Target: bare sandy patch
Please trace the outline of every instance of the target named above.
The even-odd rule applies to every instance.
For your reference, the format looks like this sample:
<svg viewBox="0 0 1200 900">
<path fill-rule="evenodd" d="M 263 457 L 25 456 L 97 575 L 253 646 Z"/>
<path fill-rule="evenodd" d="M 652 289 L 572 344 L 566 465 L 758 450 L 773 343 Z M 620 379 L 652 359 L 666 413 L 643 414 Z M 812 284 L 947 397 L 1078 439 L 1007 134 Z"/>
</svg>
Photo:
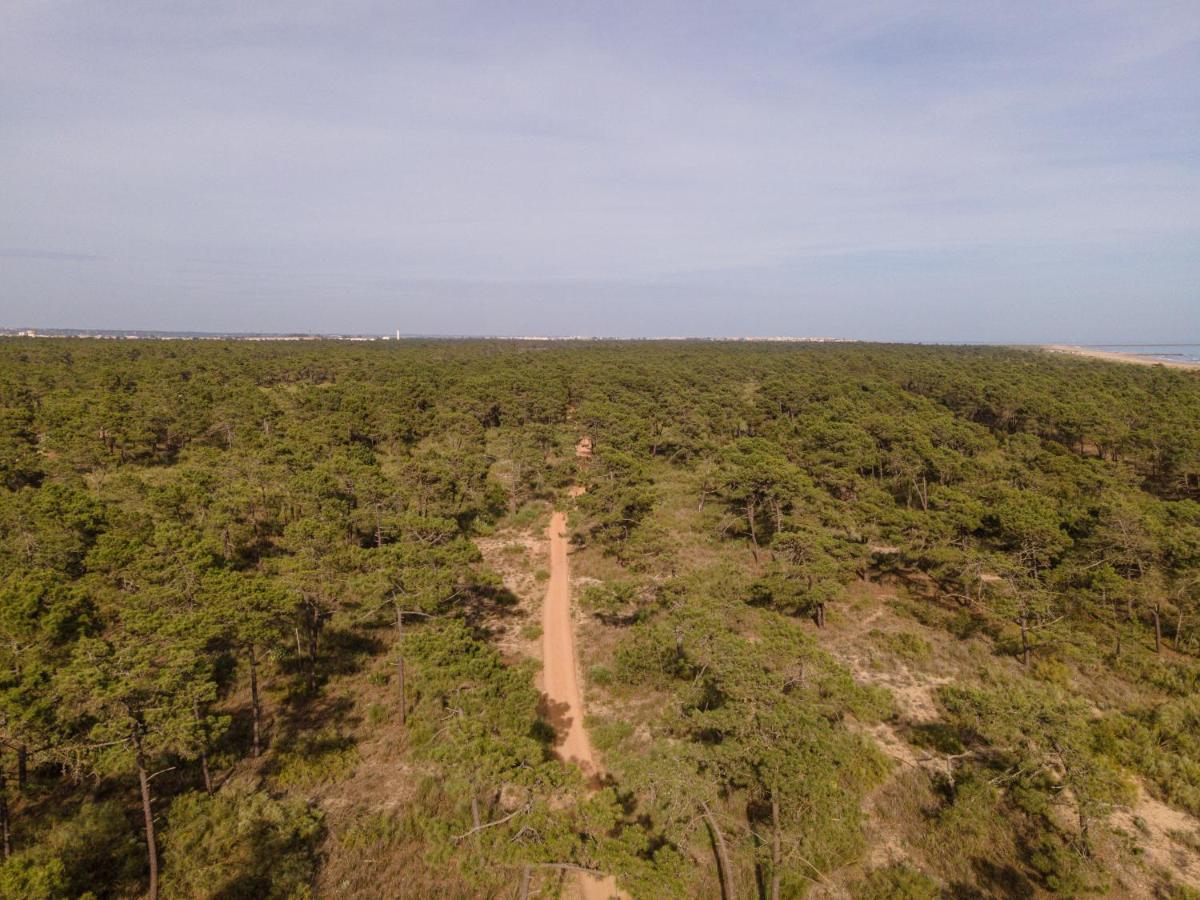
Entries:
<svg viewBox="0 0 1200 900">
<path fill-rule="evenodd" d="M 1151 866 L 1168 872 L 1179 881 L 1195 889 L 1200 889 L 1200 820 L 1182 811 L 1173 808 L 1151 797 L 1139 786 L 1139 795 L 1131 807 L 1119 810 L 1112 815 L 1111 823 L 1134 836 L 1145 853 L 1146 860 Z"/>
</svg>

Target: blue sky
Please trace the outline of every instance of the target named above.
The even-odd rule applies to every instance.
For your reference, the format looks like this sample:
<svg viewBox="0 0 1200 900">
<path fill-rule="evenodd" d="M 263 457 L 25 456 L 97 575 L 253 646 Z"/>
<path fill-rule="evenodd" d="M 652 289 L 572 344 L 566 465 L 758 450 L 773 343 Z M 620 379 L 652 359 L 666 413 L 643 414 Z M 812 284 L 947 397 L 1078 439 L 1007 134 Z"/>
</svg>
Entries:
<svg viewBox="0 0 1200 900">
<path fill-rule="evenodd" d="M 1186 2 L 753 3 L 393 2 L 200 2 L 7 0 L 0 46 L 0 326 L 608 335 L 816 335 L 928 341 L 1200 341 L 1200 3 Z"/>
</svg>

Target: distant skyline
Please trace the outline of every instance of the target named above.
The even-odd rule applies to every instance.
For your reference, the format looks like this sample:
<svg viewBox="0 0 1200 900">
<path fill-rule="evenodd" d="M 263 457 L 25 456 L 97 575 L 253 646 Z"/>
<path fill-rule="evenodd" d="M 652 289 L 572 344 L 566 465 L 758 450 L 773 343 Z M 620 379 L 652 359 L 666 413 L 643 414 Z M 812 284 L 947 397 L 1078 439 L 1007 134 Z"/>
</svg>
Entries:
<svg viewBox="0 0 1200 900">
<path fill-rule="evenodd" d="M 660 336 L 801 335 L 901 341 L 1144 343 L 1200 341 L 1200 3 L 1187 2 L 931 3 L 522 3 L 226 2 L 118 3 L 9 0 L 0 30 L 0 326 L 182 331 Z"/>
</svg>

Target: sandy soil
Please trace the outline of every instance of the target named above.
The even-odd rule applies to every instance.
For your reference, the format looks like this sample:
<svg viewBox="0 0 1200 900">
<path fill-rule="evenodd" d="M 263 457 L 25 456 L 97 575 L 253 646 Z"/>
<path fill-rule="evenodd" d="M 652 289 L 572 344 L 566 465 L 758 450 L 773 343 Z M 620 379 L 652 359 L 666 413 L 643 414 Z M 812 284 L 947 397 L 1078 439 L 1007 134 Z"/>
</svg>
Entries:
<svg viewBox="0 0 1200 900">
<path fill-rule="evenodd" d="M 1056 345 L 1044 345 L 1042 349 L 1053 352 L 1114 362 L 1118 362 L 1149 366 L 1159 365 L 1170 368 L 1200 370 L 1200 362 L 1161 360 L 1132 353 L 1100 350 L 1071 345 Z"/>
<path fill-rule="evenodd" d="M 1118 811 L 1113 817 L 1112 822 L 1137 838 L 1151 866 L 1173 874 L 1178 880 L 1194 889 L 1200 889 L 1200 852 L 1196 848 L 1200 839 L 1200 821 L 1188 814 L 1170 807 L 1151 797 L 1139 786 L 1138 796 L 1131 809 Z"/>
<path fill-rule="evenodd" d="M 543 610 L 543 684 L 550 720 L 559 736 L 556 745 L 557 752 L 565 760 L 577 763 L 587 776 L 596 777 L 598 771 L 588 737 L 583 725 L 583 706 L 578 674 L 571 610 L 568 552 L 565 515 L 560 512 L 554 512 L 547 533 L 550 543 L 550 574 Z M 575 887 L 581 900 L 605 900 L 620 894 L 612 877 L 596 877 L 580 872 Z"/>
<path fill-rule="evenodd" d="M 594 757 L 583 725 L 583 706 L 577 671 L 571 613 L 565 517 L 562 512 L 554 512 L 548 531 L 550 543 L 550 573 L 546 596 L 543 606 L 543 666 L 544 688 L 552 721 L 559 736 L 556 748 L 564 760 L 576 762 L 589 776 L 595 773 Z"/>
</svg>

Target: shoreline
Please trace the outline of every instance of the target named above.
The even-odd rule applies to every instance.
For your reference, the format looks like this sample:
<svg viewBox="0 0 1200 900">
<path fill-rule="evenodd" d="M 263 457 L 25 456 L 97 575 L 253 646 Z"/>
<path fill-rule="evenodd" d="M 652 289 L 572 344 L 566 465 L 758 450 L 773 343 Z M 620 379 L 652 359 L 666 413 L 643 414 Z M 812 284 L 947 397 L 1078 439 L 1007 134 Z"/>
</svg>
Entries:
<svg viewBox="0 0 1200 900">
<path fill-rule="evenodd" d="M 1054 353 L 1113 362 L 1146 366 L 1163 366 L 1169 368 L 1189 370 L 1200 370 L 1200 362 L 1159 359 L 1138 354 L 1095 349 L 1074 345 L 1056 344 L 1040 345 L 1042 350 Z"/>
</svg>

